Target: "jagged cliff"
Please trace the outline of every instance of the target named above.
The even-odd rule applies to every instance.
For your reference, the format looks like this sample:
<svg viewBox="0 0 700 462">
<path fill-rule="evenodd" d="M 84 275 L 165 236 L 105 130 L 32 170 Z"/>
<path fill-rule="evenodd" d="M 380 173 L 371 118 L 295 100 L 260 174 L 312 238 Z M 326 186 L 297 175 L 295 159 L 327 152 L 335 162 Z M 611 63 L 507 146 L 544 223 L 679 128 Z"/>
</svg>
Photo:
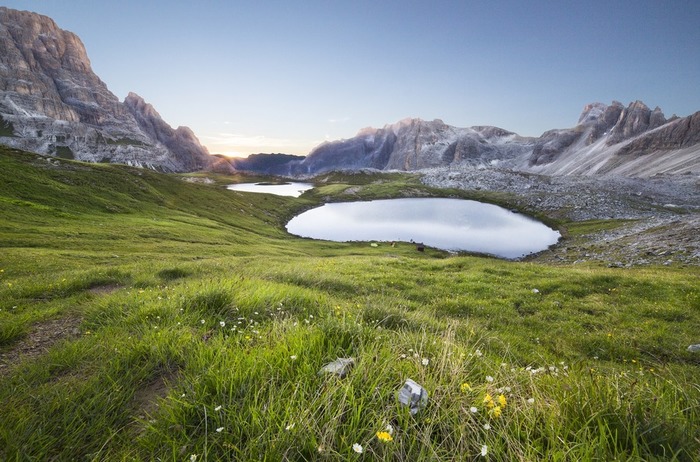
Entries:
<svg viewBox="0 0 700 462">
<path fill-rule="evenodd" d="M 303 159 L 293 159 L 285 163 L 268 166 L 261 172 L 282 175 L 309 175 L 334 170 L 357 170 L 361 169 L 398 170 L 408 171 L 448 165 L 494 165 L 505 160 L 510 160 L 531 151 L 535 139 L 521 137 L 514 133 L 495 127 L 482 126 L 467 128 L 453 127 L 438 119 L 431 121 L 409 118 L 379 129 L 367 128 L 361 129 L 355 137 L 321 144 Z"/>
<path fill-rule="evenodd" d="M 123 103 L 114 95 L 92 70 L 84 45 L 75 34 L 61 29 L 48 17 L 33 13 L 0 7 L 0 143 L 39 153 L 95 162 L 113 162 L 152 168 L 167 171 L 190 171 L 208 167 L 212 161 L 207 151 L 187 127 L 173 129 L 161 119 L 157 112 L 132 92 Z"/>
<path fill-rule="evenodd" d="M 456 168 L 497 166 L 514 170 L 553 175 L 616 175 L 646 177 L 658 174 L 700 174 L 700 112 L 684 118 L 672 117 L 668 121 L 659 107 L 652 110 L 639 100 L 626 106 L 618 102 L 610 104 L 595 103 L 585 106 L 576 126 L 572 128 L 549 130 L 537 138 L 521 136 L 500 128 L 480 126 L 468 128 L 459 128 L 447 125 L 439 120 L 406 119 L 380 129 L 364 128 L 353 138 L 324 143 L 316 148 L 304 159 L 295 159 L 285 163 L 277 162 L 272 166 L 257 162 L 262 167 L 258 172 L 288 175 L 310 175 L 332 170 L 356 170 L 365 168 L 408 171 L 447 166 Z M 239 167 L 251 166 L 240 162 Z"/>
<path fill-rule="evenodd" d="M 586 174 L 636 176 L 646 177 L 658 174 L 673 174 L 700 173 L 700 112 L 684 118 L 673 117 L 667 120 L 659 107 L 652 110 L 639 100 L 626 106 L 615 101 L 609 105 L 598 103 L 586 105 L 577 124 L 574 128 L 546 131 L 537 141 L 531 154 L 520 161 L 518 167 L 523 170 L 552 175 Z"/>
</svg>

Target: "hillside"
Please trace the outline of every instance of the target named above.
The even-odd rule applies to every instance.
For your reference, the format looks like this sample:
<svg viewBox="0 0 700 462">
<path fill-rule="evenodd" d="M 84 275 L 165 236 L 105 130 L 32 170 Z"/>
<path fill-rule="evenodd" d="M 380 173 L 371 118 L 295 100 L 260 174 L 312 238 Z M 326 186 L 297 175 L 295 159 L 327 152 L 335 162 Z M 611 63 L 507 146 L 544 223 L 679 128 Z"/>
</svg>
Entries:
<svg viewBox="0 0 700 462">
<path fill-rule="evenodd" d="M 562 264 L 517 262 L 416 250 L 412 245 L 319 242 L 287 235 L 282 226 L 294 213 L 326 200 L 435 195 L 481 198 L 533 212 L 508 194 L 477 190 L 439 189 L 423 185 L 417 176 L 393 174 L 334 174 L 314 179 L 318 187 L 298 198 L 232 192 L 220 187 L 232 178 L 168 175 L 119 165 L 79 163 L 1 148 L 0 215 L 0 453 L 2 460 L 253 460 L 458 460 L 482 458 L 490 460 L 695 460 L 699 447 L 700 419 L 700 357 L 686 349 L 700 342 L 699 266 L 651 265 L 621 269 L 597 263 Z M 549 209 L 549 220 L 570 234 L 563 246 L 587 233 L 618 229 L 621 220 L 572 221 Z M 427 390 L 427 403 L 413 415 L 396 397 L 406 379 L 412 379 Z M 318 371 L 337 358 L 354 358 L 354 366 L 343 378 Z"/>
</svg>

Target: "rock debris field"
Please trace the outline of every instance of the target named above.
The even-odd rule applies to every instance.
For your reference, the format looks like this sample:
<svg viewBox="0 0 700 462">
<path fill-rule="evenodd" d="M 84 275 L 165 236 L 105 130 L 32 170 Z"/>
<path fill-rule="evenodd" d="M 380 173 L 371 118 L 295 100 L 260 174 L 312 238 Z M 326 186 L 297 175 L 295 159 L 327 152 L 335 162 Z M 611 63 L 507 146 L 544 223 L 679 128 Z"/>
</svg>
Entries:
<svg viewBox="0 0 700 462">
<path fill-rule="evenodd" d="M 553 248 L 529 258 L 554 263 L 577 263 L 587 261 L 601 262 L 613 267 L 626 267 L 653 264 L 676 265 L 700 265 L 700 178 L 696 175 L 657 176 L 646 179 L 623 177 L 563 176 L 554 177 L 490 168 L 453 169 L 442 168 L 423 171 L 422 181 L 429 186 L 443 188 L 455 188 L 468 191 L 484 191 L 514 194 L 517 203 L 525 209 L 540 211 L 553 218 L 574 221 L 601 220 L 629 220 L 609 230 L 576 236 L 568 236 Z"/>
</svg>

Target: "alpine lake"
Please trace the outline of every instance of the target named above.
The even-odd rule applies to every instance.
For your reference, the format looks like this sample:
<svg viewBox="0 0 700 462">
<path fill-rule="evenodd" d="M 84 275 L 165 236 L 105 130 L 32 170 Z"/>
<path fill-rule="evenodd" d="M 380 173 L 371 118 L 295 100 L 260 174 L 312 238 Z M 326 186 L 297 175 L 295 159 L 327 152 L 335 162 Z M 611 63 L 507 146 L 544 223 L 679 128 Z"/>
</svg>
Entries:
<svg viewBox="0 0 700 462">
<path fill-rule="evenodd" d="M 451 252 L 465 252 L 486 254 L 506 259 L 517 259 L 545 250 L 550 246 L 557 243 L 561 236 L 559 232 L 534 219 L 498 206 L 471 200 L 444 198 L 402 198 L 366 201 L 329 203 L 304 212 L 290 220 L 286 226 L 288 233 L 301 237 L 339 242 L 365 241 L 394 242 L 413 242 L 420 246 L 428 246 Z M 305 191 L 313 188 L 313 184 L 291 182 L 282 184 L 256 183 L 245 183 L 226 186 L 230 190 L 273 194 L 298 197 Z"/>
</svg>

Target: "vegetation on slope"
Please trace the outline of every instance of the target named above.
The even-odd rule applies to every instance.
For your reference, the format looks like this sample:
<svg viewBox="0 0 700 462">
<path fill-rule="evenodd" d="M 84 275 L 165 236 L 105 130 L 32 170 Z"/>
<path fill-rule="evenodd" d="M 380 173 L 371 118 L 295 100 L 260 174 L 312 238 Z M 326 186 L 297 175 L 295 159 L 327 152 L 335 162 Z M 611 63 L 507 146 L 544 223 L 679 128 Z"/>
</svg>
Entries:
<svg viewBox="0 0 700 462">
<path fill-rule="evenodd" d="M 0 458 L 8 460 L 506 460 L 695 460 L 700 452 L 700 359 L 686 350 L 700 332 L 700 292 L 697 268 L 610 269 L 591 266 L 567 267 L 416 251 L 408 244 L 370 246 L 366 243 L 332 243 L 296 238 L 284 232 L 284 223 L 293 214 L 322 200 L 439 194 L 422 187 L 413 176 L 341 175 L 320 178 L 319 188 L 297 199 L 228 191 L 219 186 L 188 183 L 177 177 L 115 165 L 94 165 L 40 157 L 5 149 L 0 154 L 0 215 Z M 430 395 L 427 406 L 414 415 L 397 401 L 396 394 L 408 377 L 422 385 Z M 353 357 L 357 364 L 345 378 L 319 373 L 323 365 L 339 357 Z"/>
</svg>

